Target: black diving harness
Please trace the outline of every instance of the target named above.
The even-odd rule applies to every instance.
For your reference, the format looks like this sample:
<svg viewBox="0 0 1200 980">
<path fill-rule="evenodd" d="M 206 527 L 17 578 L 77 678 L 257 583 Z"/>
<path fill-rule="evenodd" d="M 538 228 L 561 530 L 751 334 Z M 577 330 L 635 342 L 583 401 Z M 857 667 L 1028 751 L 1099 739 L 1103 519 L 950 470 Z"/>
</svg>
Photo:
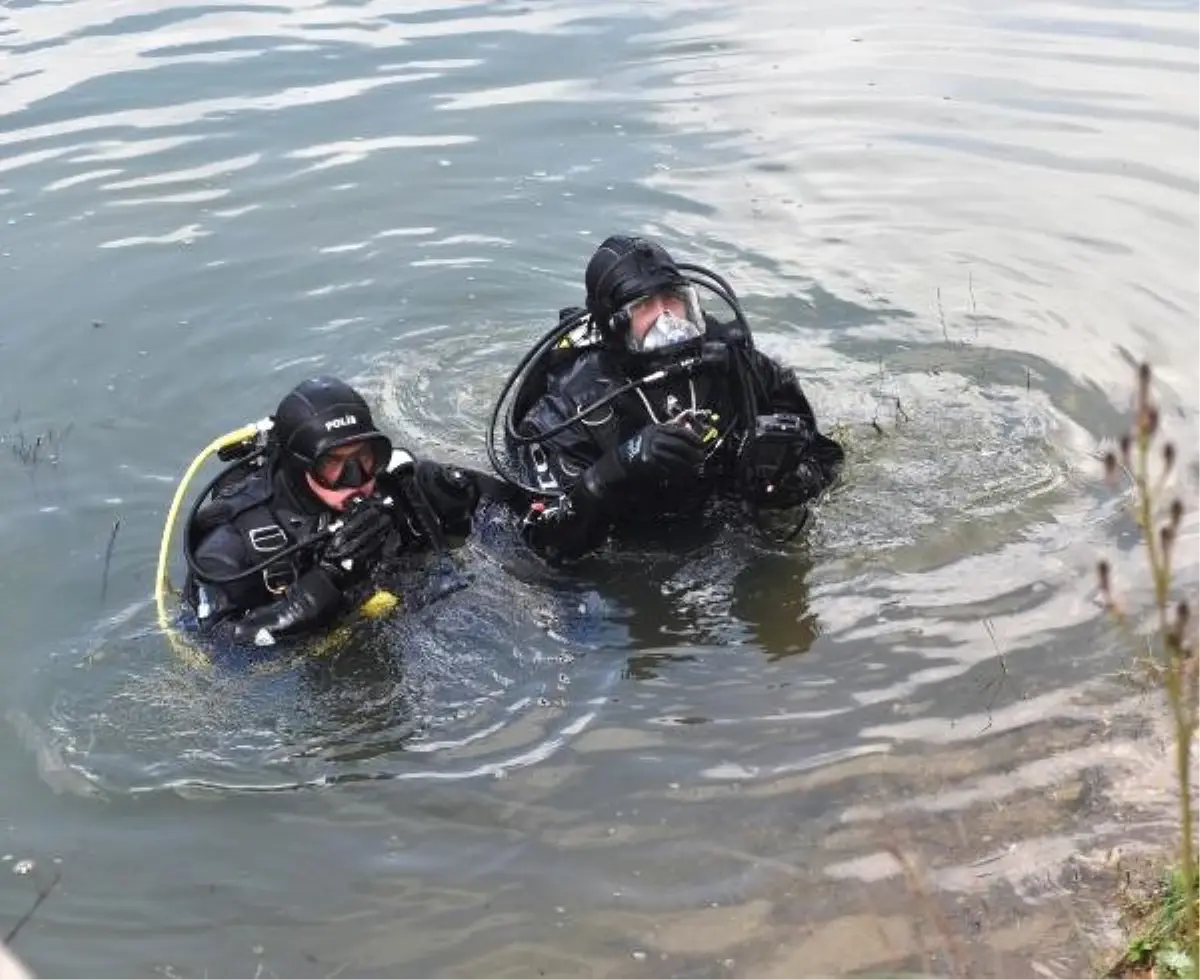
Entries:
<svg viewBox="0 0 1200 980">
<path fill-rule="evenodd" d="M 497 422 L 504 409 L 504 433 L 509 447 L 542 444 L 631 391 L 639 391 L 673 376 L 691 375 L 709 366 L 728 363 L 732 356 L 740 404 L 735 417 L 717 439 L 709 455 L 736 429 L 740 416 L 744 431 L 737 452 L 736 477 L 760 530 L 765 531 L 757 513 L 778 487 L 780 479 L 796 467 L 805 430 L 803 420 L 788 414 L 760 415 L 756 406 L 770 402 L 765 385 L 753 363 L 754 338 L 734 288 L 717 273 L 695 264 L 677 263 L 686 280 L 713 293 L 727 304 L 734 314 L 734 325 L 720 341 L 706 341 L 684 358 L 617 387 L 545 431 L 527 436 L 518 432 L 513 417 L 525 387 L 538 370 L 547 371 L 541 362 L 573 332 L 591 325 L 591 315 L 582 308 L 559 320 L 522 358 L 506 380 L 490 416 L 486 452 L 497 474 L 512 487 L 533 497 L 553 497 L 564 501 L 570 492 L 559 488 L 527 485 L 513 467 L 502 462 L 497 451 Z M 694 405 L 669 420 L 695 424 L 705 412 L 696 410 Z M 800 521 L 782 540 L 791 541 L 808 522 L 807 507 Z M 516 388 L 514 398 L 507 397 Z"/>
</svg>

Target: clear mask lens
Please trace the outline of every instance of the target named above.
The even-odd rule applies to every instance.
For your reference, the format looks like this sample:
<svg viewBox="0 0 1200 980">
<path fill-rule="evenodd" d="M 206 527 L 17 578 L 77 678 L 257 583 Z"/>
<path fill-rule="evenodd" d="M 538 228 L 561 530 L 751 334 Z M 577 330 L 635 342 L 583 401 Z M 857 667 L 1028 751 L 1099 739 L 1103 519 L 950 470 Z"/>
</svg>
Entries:
<svg viewBox="0 0 1200 980">
<path fill-rule="evenodd" d="M 660 315 L 642 339 L 637 349 L 646 352 L 668 348 L 700 337 L 701 333 L 698 327 L 689 320 L 679 318 L 668 312 Z"/>
<path fill-rule="evenodd" d="M 625 307 L 630 325 L 626 340 L 628 348 L 635 352 L 659 351 L 700 338 L 705 334 L 704 322 L 695 290 L 691 285 L 660 292 L 633 302 Z"/>
<path fill-rule="evenodd" d="M 380 464 L 381 449 L 374 442 L 358 445 L 353 452 L 343 452 L 325 455 L 319 458 L 313 472 L 313 476 L 319 484 L 330 490 L 353 489 L 365 485 L 375 474 Z"/>
</svg>

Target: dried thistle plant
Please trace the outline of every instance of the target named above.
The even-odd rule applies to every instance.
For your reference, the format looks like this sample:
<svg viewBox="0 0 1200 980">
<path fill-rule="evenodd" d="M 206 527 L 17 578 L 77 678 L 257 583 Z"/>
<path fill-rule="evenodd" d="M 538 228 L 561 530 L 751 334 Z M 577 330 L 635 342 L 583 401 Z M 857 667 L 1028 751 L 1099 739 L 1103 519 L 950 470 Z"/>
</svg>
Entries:
<svg viewBox="0 0 1200 980">
<path fill-rule="evenodd" d="M 1131 513 L 1140 531 L 1152 581 L 1156 623 L 1146 663 L 1155 681 L 1162 686 L 1172 715 L 1179 796 L 1181 831 L 1179 861 L 1184 895 L 1190 897 L 1183 927 L 1192 971 L 1200 961 L 1196 898 L 1195 817 L 1192 804 L 1191 742 L 1197 730 L 1197 623 L 1187 599 L 1175 597 L 1174 562 L 1185 505 L 1180 497 L 1169 492 L 1177 461 L 1177 448 L 1161 432 L 1161 411 L 1153 396 L 1151 366 L 1143 362 L 1138 371 L 1132 428 L 1120 437 L 1117 451 L 1106 454 L 1103 463 L 1105 478 L 1116 487 L 1124 477 L 1132 486 Z M 1116 592 L 1112 567 L 1106 559 L 1097 564 L 1098 587 L 1103 603 L 1117 622 L 1128 627 L 1126 611 Z"/>
</svg>

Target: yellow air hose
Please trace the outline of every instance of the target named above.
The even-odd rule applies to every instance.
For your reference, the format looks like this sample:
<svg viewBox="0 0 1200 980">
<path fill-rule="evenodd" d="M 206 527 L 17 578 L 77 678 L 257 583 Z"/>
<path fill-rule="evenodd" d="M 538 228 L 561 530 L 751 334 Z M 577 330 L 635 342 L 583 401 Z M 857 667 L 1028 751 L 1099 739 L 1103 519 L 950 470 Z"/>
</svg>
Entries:
<svg viewBox="0 0 1200 980">
<path fill-rule="evenodd" d="M 174 528 L 188 488 L 196 473 L 210 457 L 226 447 L 242 443 L 270 430 L 272 423 L 269 418 L 242 426 L 213 440 L 194 458 L 185 471 L 176 490 L 168 511 L 161 539 L 155 582 L 155 596 L 158 624 L 176 654 L 193 665 L 202 666 L 209 662 L 208 657 L 174 628 L 167 608 L 168 594 L 173 591 L 167 572 Z M 399 598 L 387 590 L 378 590 L 364 601 L 358 610 L 361 616 L 374 619 L 387 615 L 399 605 Z M 314 643 L 310 655 L 322 655 L 348 636 L 348 630 L 343 628 Z"/>
<path fill-rule="evenodd" d="M 172 538 L 179 511 L 189 486 L 196 473 L 210 457 L 226 447 L 252 439 L 260 433 L 268 431 L 273 423 L 265 419 L 238 428 L 213 440 L 194 458 L 185 471 L 176 490 L 168 511 L 161 538 L 155 584 L 155 597 L 159 627 L 164 633 L 175 652 L 190 662 L 206 662 L 207 658 L 181 636 L 171 623 L 167 608 L 168 593 L 172 591 L 168 576 L 168 565 Z"/>
</svg>

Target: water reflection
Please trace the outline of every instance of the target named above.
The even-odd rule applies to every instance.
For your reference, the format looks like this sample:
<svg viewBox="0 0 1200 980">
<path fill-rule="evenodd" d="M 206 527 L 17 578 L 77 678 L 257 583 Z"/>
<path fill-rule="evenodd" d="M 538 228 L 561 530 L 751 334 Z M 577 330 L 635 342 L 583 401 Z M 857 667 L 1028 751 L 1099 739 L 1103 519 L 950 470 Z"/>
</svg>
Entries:
<svg viewBox="0 0 1200 980">
<path fill-rule="evenodd" d="M 812 556 L 802 553 L 794 557 L 790 555 L 757 555 L 737 578 L 729 611 L 732 616 L 752 626 L 752 639 L 771 661 L 807 652 L 823 633 L 816 605 L 812 601 L 808 579 L 813 569 Z"/>
</svg>

